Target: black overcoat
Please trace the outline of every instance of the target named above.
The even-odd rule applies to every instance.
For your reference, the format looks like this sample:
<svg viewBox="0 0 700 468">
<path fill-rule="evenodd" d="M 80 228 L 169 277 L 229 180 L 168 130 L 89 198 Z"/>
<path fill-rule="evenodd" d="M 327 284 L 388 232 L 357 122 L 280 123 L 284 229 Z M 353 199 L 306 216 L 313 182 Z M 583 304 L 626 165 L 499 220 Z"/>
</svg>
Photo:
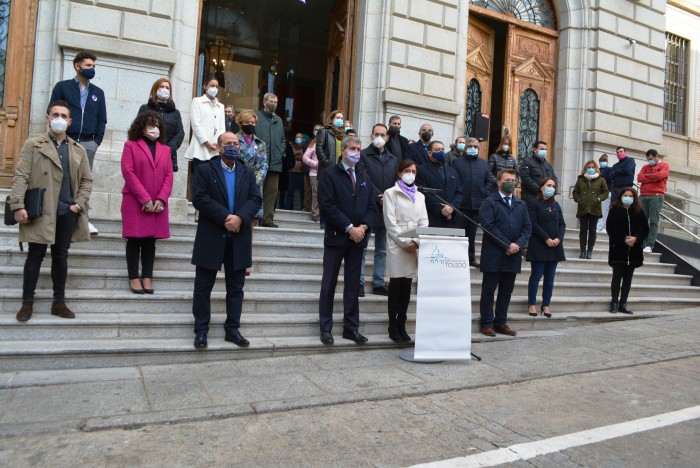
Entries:
<svg viewBox="0 0 700 468">
<path fill-rule="evenodd" d="M 611 208 L 608 214 L 606 225 L 606 229 L 609 236 L 609 255 L 608 262 L 610 266 L 617 264 L 633 266 L 638 267 L 643 265 L 643 244 L 648 234 L 649 230 L 648 222 L 643 210 L 636 212 L 632 209 L 617 206 Z M 631 248 L 624 242 L 626 236 L 632 236 L 636 237 L 636 242 Z"/>
<path fill-rule="evenodd" d="M 530 262 L 537 261 L 549 262 L 566 260 L 563 243 L 564 239 L 566 226 L 560 205 L 552 199 L 548 200 L 533 199 L 526 202 L 532 227 L 532 234 L 529 241 L 526 256 L 526 260 Z M 562 241 L 555 247 L 549 247 L 546 243 L 546 239 L 555 239 L 557 238 Z"/>
<path fill-rule="evenodd" d="M 429 162 L 428 157 L 427 150 L 423 144 L 422 140 L 415 142 L 408 145 L 407 153 L 404 153 L 403 159 L 411 159 L 419 166 L 428 162 Z"/>
<path fill-rule="evenodd" d="M 513 197 L 509 208 L 501 197 L 500 193 L 496 191 L 484 200 L 479 211 L 480 220 L 484 230 L 482 245 L 480 269 L 483 272 L 498 272 L 519 273 L 521 269 L 522 252 L 531 235 L 532 228 L 526 204 L 521 200 Z M 520 248 L 520 252 L 509 256 L 505 255 L 506 248 L 503 244 L 510 246 L 511 242 L 517 244 Z M 492 236 L 497 237 L 501 242 L 496 241 Z"/>
<path fill-rule="evenodd" d="M 484 198 L 488 196 L 496 182 L 495 178 L 490 171 L 486 161 L 478 157 L 471 157 L 464 155 L 453 160 L 452 167 L 456 172 L 460 181 L 463 197 L 460 209 L 465 210 L 478 210 Z"/>
<path fill-rule="evenodd" d="M 374 196 L 377 201 L 377 205 L 376 226 L 384 226 L 383 211 L 383 205 L 378 202 L 378 196 L 383 194 L 385 190 L 394 186 L 399 162 L 399 159 L 386 149 L 384 150 L 383 157 L 380 156 L 380 152 L 373 144 L 361 151 L 361 158 L 357 165 L 358 171 L 365 170 L 374 189 Z"/>
<path fill-rule="evenodd" d="M 147 104 L 142 105 L 139 110 L 138 115 L 148 111 L 152 111 L 160 114 L 163 120 L 166 131 L 165 139 L 165 143 L 170 149 L 173 166 L 173 170 L 177 171 L 177 152 L 183 142 L 185 134 L 180 112 L 177 110 L 174 101 L 154 103 L 150 98 Z"/>
<path fill-rule="evenodd" d="M 523 200 L 533 199 L 536 198 L 539 191 L 539 183 L 544 178 L 552 178 L 556 181 L 557 192 L 560 191 L 558 180 L 553 168 L 549 162 L 534 155 L 523 160 L 518 171 L 521 182 L 521 196 Z"/>
<path fill-rule="evenodd" d="M 441 190 L 439 196 L 451 204 L 456 209 L 460 208 L 462 201 L 462 191 L 457 174 L 453 168 L 445 164 L 437 164 L 430 161 L 418 167 L 416 181 L 417 185 Z M 425 200 L 426 206 L 428 213 L 430 227 L 457 228 L 458 213 L 453 213 L 452 217 L 449 221 L 441 214 L 442 206 L 442 202 L 433 194 L 425 193 Z M 445 178 L 442 177 L 440 171 L 440 165 L 444 166 L 445 174 Z"/>
</svg>

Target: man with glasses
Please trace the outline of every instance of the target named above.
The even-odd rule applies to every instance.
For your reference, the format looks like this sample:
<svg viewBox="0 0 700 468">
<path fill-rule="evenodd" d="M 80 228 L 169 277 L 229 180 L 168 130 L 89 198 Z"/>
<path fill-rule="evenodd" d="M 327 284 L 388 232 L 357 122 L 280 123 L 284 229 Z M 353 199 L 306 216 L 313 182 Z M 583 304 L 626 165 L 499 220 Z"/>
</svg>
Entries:
<svg viewBox="0 0 700 468">
<path fill-rule="evenodd" d="M 610 188 L 611 194 L 611 204 L 615 201 L 619 192 L 623 188 L 633 186 L 635 169 L 636 165 L 634 159 L 628 156 L 624 147 L 617 147 L 616 152 L 618 162 L 613 165 L 611 169 L 611 175 L 612 183 Z"/>
<path fill-rule="evenodd" d="M 459 208 L 462 213 L 469 217 L 472 221 L 461 218 L 458 219 L 458 226 L 463 227 L 469 240 L 469 265 L 475 267 L 479 266 L 475 259 L 475 238 L 477 229 L 476 225 L 479 221 L 479 210 L 483 201 L 490 194 L 490 188 L 496 185 L 496 180 L 489 168 L 487 162 L 479 157 L 479 141 L 472 137 L 467 140 L 464 154 L 452 162 L 452 168 L 457 172 L 462 192 L 462 202 Z M 465 137 L 460 137 L 456 141 L 459 145 L 459 140 Z"/>
</svg>

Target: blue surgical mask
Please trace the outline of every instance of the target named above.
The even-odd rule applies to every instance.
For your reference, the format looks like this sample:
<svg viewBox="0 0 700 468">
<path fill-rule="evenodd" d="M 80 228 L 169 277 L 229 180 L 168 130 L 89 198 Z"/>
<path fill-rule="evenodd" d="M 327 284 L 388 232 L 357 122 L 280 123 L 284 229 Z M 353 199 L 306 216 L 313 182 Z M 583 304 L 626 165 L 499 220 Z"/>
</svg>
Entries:
<svg viewBox="0 0 700 468">
<path fill-rule="evenodd" d="M 334 127 L 339 128 L 340 128 L 343 126 L 344 122 L 344 120 L 342 119 L 334 119 L 333 123 Z"/>
<path fill-rule="evenodd" d="M 349 151 L 347 154 L 346 159 L 351 163 L 354 165 L 358 163 L 360 159 L 360 152 L 356 151 Z"/>
<path fill-rule="evenodd" d="M 596 170 L 593 168 L 587 168 L 586 171 L 587 174 L 590 175 L 594 175 L 596 174 Z"/>
<path fill-rule="evenodd" d="M 317 130 L 314 130 L 313 133 L 314 136 L 316 136 L 318 132 Z"/>
<path fill-rule="evenodd" d="M 628 207 L 631 206 L 634 200 L 634 198 L 629 196 L 622 196 L 621 199 L 623 205 Z"/>
<path fill-rule="evenodd" d="M 652 159 L 647 161 L 650 166 L 653 166 L 657 164 L 656 160 Z"/>
<path fill-rule="evenodd" d="M 239 157 L 240 153 L 240 150 L 238 146 L 234 145 L 227 145 L 229 146 L 224 146 L 223 157 L 228 160 L 233 160 Z"/>
<path fill-rule="evenodd" d="M 441 162 L 445 160 L 445 153 L 444 151 L 440 151 L 438 152 L 433 152 L 431 156 Z"/>
<path fill-rule="evenodd" d="M 296 137 L 298 138 L 295 138 L 294 142 L 296 143 L 294 144 L 300 145 L 302 142 L 302 138 Z"/>
<path fill-rule="evenodd" d="M 545 159 L 547 155 L 547 150 L 543 149 L 541 149 L 537 151 L 537 156 L 542 159 Z"/>
<path fill-rule="evenodd" d="M 457 143 L 456 147 L 459 152 L 464 151 L 466 144 L 464 143 Z"/>
<path fill-rule="evenodd" d="M 473 157 L 478 155 L 478 148 L 468 148 L 466 152 L 467 155 Z"/>
<path fill-rule="evenodd" d="M 602 160 L 599 164 L 601 168 L 607 168 L 608 164 L 607 162 L 603 161 Z"/>
<path fill-rule="evenodd" d="M 555 195 L 555 188 L 551 187 L 546 187 L 545 189 L 544 187 L 543 193 L 544 197 L 548 199 Z"/>
</svg>

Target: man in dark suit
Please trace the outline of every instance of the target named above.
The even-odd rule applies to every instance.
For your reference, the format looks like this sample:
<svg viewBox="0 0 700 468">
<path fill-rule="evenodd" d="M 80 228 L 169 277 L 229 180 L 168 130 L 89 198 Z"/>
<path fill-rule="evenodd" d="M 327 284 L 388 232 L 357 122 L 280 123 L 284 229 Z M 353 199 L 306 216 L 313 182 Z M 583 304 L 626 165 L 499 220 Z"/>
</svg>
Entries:
<svg viewBox="0 0 700 468">
<path fill-rule="evenodd" d="M 341 144 L 341 160 L 336 166 L 327 168 L 319 180 L 318 201 L 321 215 L 325 222 L 323 272 L 319 303 L 320 335 L 322 344 L 332 344 L 334 340 L 332 335 L 334 294 L 341 264 L 344 260 L 344 286 L 343 299 L 344 305 L 343 338 L 352 340 L 359 344 L 366 342 L 367 338 L 359 333 L 359 302 L 358 297 L 363 250 L 367 245 L 370 234 L 370 227 L 374 225 L 377 211 L 374 189 L 370 180 L 365 171 L 355 172 L 355 168 L 360 159 L 361 139 L 349 136 L 344 138 Z"/>
<path fill-rule="evenodd" d="M 386 145 L 387 150 L 396 157 L 399 161 L 408 157 L 408 150 L 409 144 L 407 139 L 400 134 L 401 128 L 401 117 L 397 115 L 392 115 L 389 120 L 388 129 L 388 139 Z"/>
<path fill-rule="evenodd" d="M 229 104 L 224 107 L 225 115 L 225 130 L 236 134 L 240 132 L 240 128 L 236 121 L 235 116 L 235 110 L 233 105 Z"/>
<path fill-rule="evenodd" d="M 194 348 L 206 348 L 211 312 L 210 296 L 219 270 L 224 264 L 226 288 L 226 303 L 225 340 L 240 346 L 248 346 L 249 342 L 239 332 L 246 269 L 252 265 L 252 233 L 250 222 L 261 206 L 262 198 L 255 182 L 255 174 L 243 163 L 237 160 L 240 154 L 240 144 L 235 134 L 227 132 L 218 137 L 219 156 L 198 167 L 192 185 L 192 204 L 199 212 L 199 220 L 193 248 L 192 264 L 196 266 L 193 300 L 194 329 L 195 335 Z"/>
<path fill-rule="evenodd" d="M 481 326 L 481 333 L 488 336 L 494 336 L 499 333 L 515 337 L 516 332 L 507 326 L 507 313 L 517 273 L 521 271 L 522 252 L 532 232 L 532 228 L 526 204 L 513 196 L 516 175 L 514 170 L 504 169 L 498 172 L 497 182 L 498 190 L 482 202 L 479 212 L 481 223 L 484 229 L 480 268 L 483 274 L 480 304 Z M 495 290 L 498 289 L 494 319 L 493 303 Z"/>
<path fill-rule="evenodd" d="M 461 205 L 463 195 L 457 174 L 453 168 L 445 164 L 445 156 L 444 144 L 439 141 L 432 141 L 428 148 L 428 161 L 419 166 L 416 182 L 417 185 L 441 190 L 438 196 L 456 208 Z M 425 193 L 425 201 L 428 214 L 430 227 L 457 228 L 457 215 L 452 208 L 438 199 L 434 194 Z"/>
<path fill-rule="evenodd" d="M 428 160 L 428 148 L 434 134 L 433 131 L 432 126 L 428 124 L 422 124 L 419 130 L 419 134 L 420 140 L 408 145 L 408 152 L 403 154 L 403 159 L 412 159 L 419 166 L 426 163 Z"/>
</svg>

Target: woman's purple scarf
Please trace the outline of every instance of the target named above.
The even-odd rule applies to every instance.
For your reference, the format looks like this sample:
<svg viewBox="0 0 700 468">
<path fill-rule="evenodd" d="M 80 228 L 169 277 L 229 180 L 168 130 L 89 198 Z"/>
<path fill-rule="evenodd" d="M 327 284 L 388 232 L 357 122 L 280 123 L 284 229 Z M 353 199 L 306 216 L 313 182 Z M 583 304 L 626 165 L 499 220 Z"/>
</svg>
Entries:
<svg viewBox="0 0 700 468">
<path fill-rule="evenodd" d="M 401 179 L 398 179 L 397 182 L 398 187 L 415 203 L 415 198 L 416 186 L 415 184 L 410 186 L 406 185 Z"/>
</svg>

